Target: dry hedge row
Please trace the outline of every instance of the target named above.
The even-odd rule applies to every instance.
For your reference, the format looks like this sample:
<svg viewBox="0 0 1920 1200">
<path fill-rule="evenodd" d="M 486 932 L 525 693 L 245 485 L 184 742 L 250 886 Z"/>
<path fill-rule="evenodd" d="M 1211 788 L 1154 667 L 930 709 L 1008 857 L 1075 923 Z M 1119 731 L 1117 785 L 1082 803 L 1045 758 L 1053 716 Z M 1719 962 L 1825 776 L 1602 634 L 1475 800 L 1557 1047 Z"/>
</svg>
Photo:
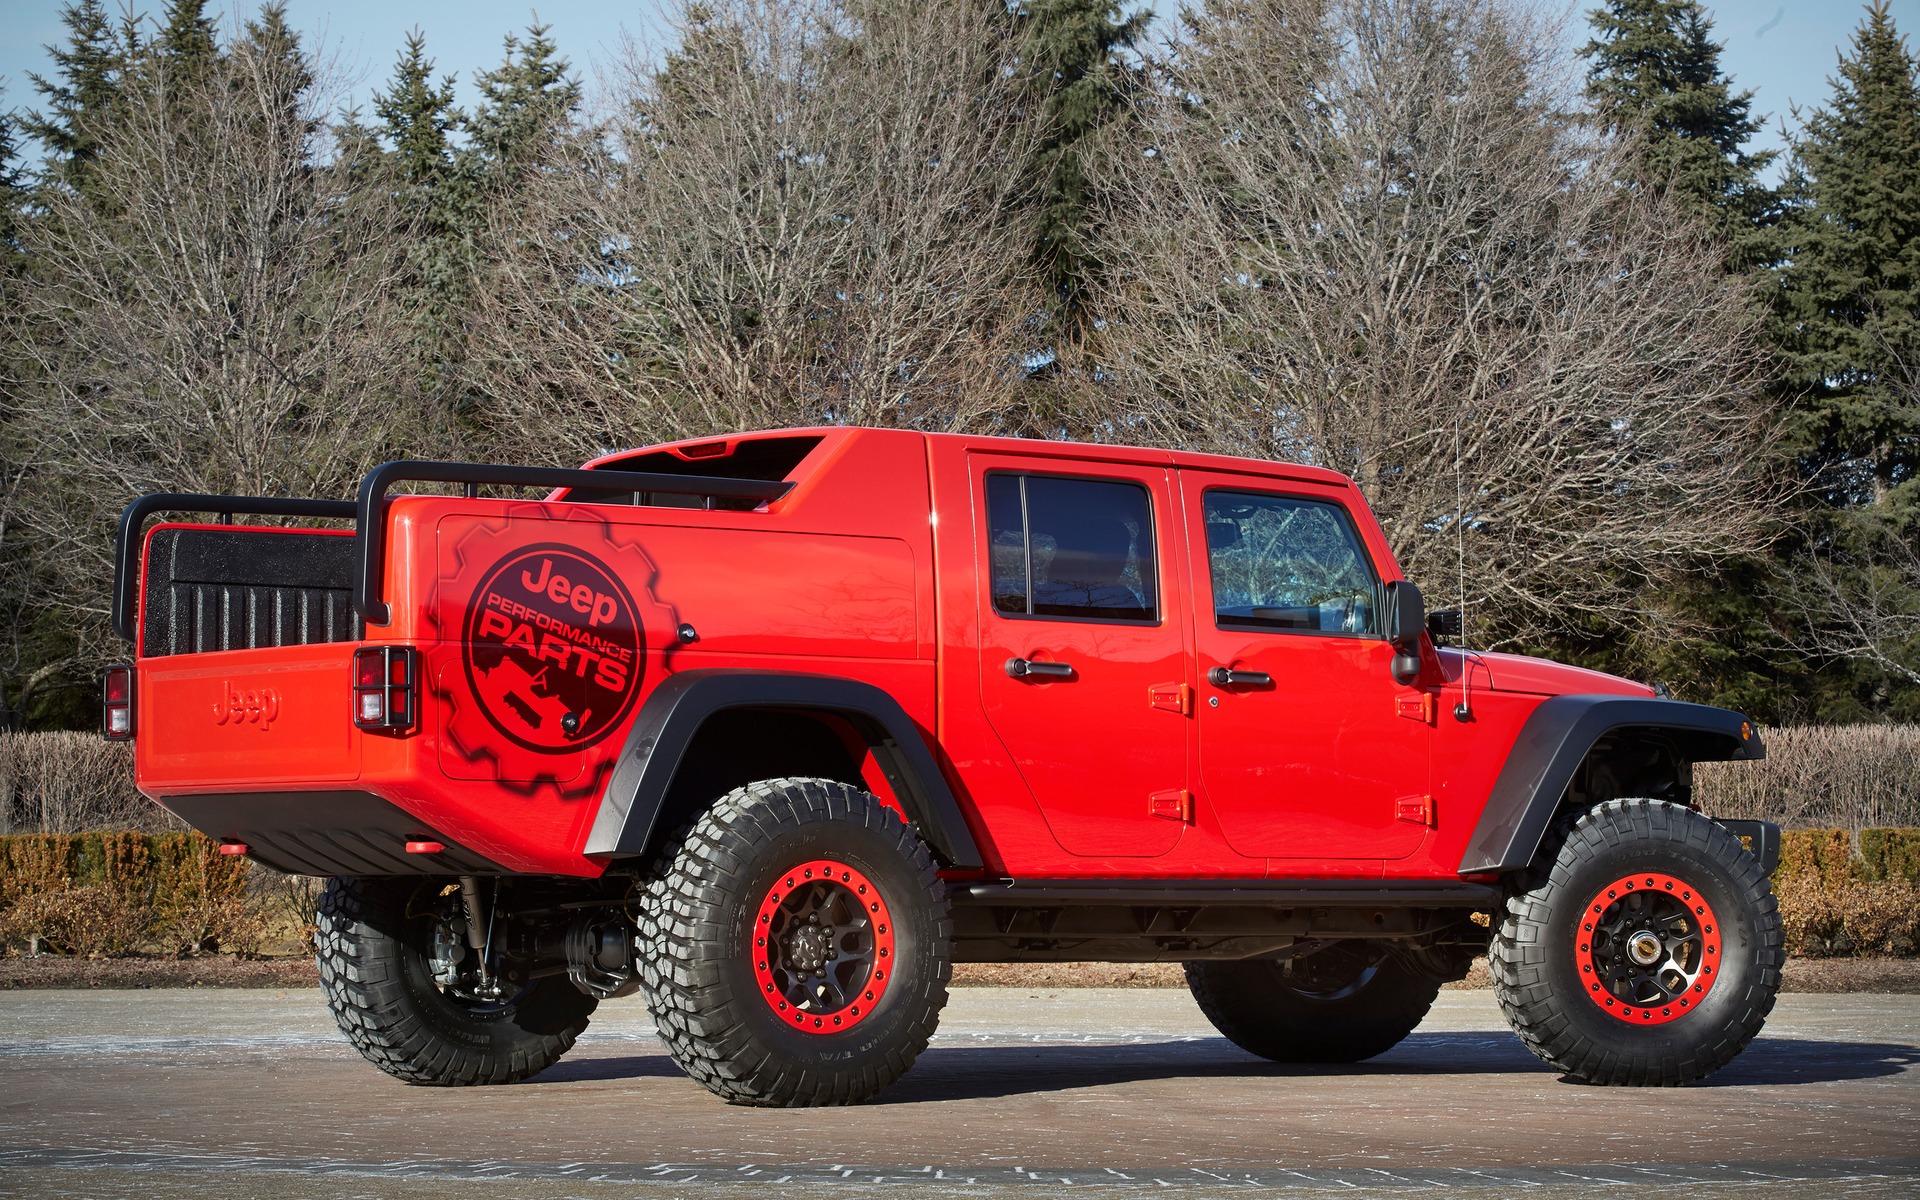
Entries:
<svg viewBox="0 0 1920 1200">
<path fill-rule="evenodd" d="M 74 833 L 89 830 L 130 830 L 153 832 L 182 828 L 167 812 L 140 796 L 134 787 L 132 746 L 104 741 L 98 734 L 74 732 L 18 733 L 0 732 L 0 832 Z"/>
<path fill-rule="evenodd" d="M 16 835 L 0 837 L 0 950 L 57 951 L 90 957 L 119 955 L 142 950 L 178 954 L 225 947 L 245 955 L 256 953 L 267 930 L 278 923 L 310 938 L 318 881 L 284 876 L 219 853 L 215 842 L 197 834 L 92 833 L 76 835 Z M 1791 954 L 1811 956 L 1868 955 L 1910 956 L 1920 951 L 1920 828 L 1789 831 L 1783 838 L 1781 862 L 1773 877 Z"/>
<path fill-rule="evenodd" d="M 297 897 L 312 894 L 311 883 L 255 868 L 246 859 L 219 854 L 217 842 L 196 833 L 91 832 L 78 834 L 28 834 L 0 836 L 0 945 L 8 950 L 49 951 L 89 957 L 114 956 L 141 951 L 180 955 L 224 948 L 247 956 L 257 953 L 270 926 L 290 912 L 299 921 L 304 909 Z"/>
<path fill-rule="evenodd" d="M 41 947 L 88 955 L 110 955 L 145 949 L 172 953 L 214 945 L 251 953 L 270 925 L 310 926 L 314 884 L 220 856 L 206 838 L 179 831 L 178 823 L 132 788 L 130 748 L 83 733 L 0 734 L 0 832 L 32 830 L 32 835 L 0 836 L 0 943 L 10 948 Z M 1697 769 L 1697 798 L 1716 817 L 1772 819 L 1788 828 L 1775 881 L 1792 954 L 1913 954 L 1920 949 L 1920 790 L 1920 726 L 1785 727 L 1766 733 L 1770 756 L 1762 763 L 1704 764 Z M 137 832 L 81 833 L 102 828 Z"/>
<path fill-rule="evenodd" d="M 1770 820 L 1788 828 L 1827 828 L 1920 827 L 1920 725 L 1789 726 L 1762 731 L 1768 757 L 1759 762 L 1706 763 L 1695 768 L 1695 794 L 1704 811 L 1721 818 Z"/>
</svg>

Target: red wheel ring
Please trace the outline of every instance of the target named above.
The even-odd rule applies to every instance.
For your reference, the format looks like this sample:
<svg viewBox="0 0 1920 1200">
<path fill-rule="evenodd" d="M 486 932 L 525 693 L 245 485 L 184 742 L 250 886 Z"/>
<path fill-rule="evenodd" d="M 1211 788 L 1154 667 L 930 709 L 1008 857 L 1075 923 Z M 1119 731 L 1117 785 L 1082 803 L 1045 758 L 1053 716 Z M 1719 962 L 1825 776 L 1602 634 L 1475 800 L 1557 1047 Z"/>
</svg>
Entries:
<svg viewBox="0 0 1920 1200">
<path fill-rule="evenodd" d="M 1573 953 L 1581 982 L 1592 1002 L 1615 1018 L 1639 1026 L 1675 1021 L 1699 1006 L 1717 979 L 1721 961 L 1721 932 L 1717 917 L 1696 888 L 1673 876 L 1650 872 L 1624 876 L 1596 892 L 1581 912 Z"/>
<path fill-rule="evenodd" d="M 844 863 L 822 858 L 791 867 L 770 887 L 755 913 L 751 952 L 757 989 L 782 1022 L 810 1034 L 826 1035 L 845 1031 L 863 1021 L 879 1005 L 893 974 L 895 939 L 893 917 L 879 889 L 863 873 Z"/>
</svg>

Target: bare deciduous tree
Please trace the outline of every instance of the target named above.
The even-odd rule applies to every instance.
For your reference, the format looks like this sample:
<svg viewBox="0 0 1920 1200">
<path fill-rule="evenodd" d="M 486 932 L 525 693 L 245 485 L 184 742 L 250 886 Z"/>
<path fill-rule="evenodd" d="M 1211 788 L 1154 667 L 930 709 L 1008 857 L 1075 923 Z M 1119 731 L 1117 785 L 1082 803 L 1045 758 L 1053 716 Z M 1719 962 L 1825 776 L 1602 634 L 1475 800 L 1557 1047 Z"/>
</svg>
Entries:
<svg viewBox="0 0 1920 1200">
<path fill-rule="evenodd" d="M 1620 185 L 1630 147 L 1598 136 L 1565 115 L 1574 107 L 1552 82 L 1575 77 L 1554 59 L 1555 32 L 1498 0 L 1221 0 L 1188 17 L 1187 33 L 1156 66 L 1161 80 L 1142 116 L 1152 144 L 1115 146 L 1109 161 L 1106 260 L 1116 265 L 1105 344 L 1121 410 L 1105 436 L 1323 464 L 1353 475 L 1377 510 L 1407 571 L 1446 595 L 1464 551 L 1463 602 L 1502 638 L 1531 640 L 1595 618 L 1618 626 L 1675 574 L 1761 544 L 1773 491 L 1758 469 L 1770 424 L 1759 402 L 1760 314 L 1721 268 L 1719 249 L 1665 197 Z"/>
<path fill-rule="evenodd" d="M 386 199 L 377 187 L 349 188 L 342 172 L 315 160 L 316 140 L 324 137 L 310 65 L 280 27 L 254 25 L 196 77 L 183 78 L 155 56 L 130 75 L 84 193 L 57 192 L 24 236 L 32 267 L 21 279 L 5 322 L 19 401 L 5 431 L 20 474 L 8 512 L 9 537 L 24 529 L 37 564 L 38 604 L 57 606 L 86 630 L 86 645 L 98 649 L 108 603 L 113 519 L 132 495 L 155 490 L 276 495 L 343 495 L 368 465 L 411 441 L 413 415 L 404 402 L 404 346 L 387 293 L 401 250 Z"/>
<path fill-rule="evenodd" d="M 680 8 L 675 53 L 654 59 L 632 49 L 610 86 L 613 116 L 572 161 L 551 164 L 495 238 L 503 253 L 482 299 L 475 334 L 500 403 L 487 417 L 503 451 L 551 461 L 574 460 L 603 448 L 717 431 L 814 422 L 964 427 L 988 413 L 1019 368 L 1021 328 L 1038 306 L 1024 267 L 1031 120 L 1023 111 L 1010 34 L 987 5 L 966 3 L 844 4 L 826 0 L 734 0 Z"/>
</svg>

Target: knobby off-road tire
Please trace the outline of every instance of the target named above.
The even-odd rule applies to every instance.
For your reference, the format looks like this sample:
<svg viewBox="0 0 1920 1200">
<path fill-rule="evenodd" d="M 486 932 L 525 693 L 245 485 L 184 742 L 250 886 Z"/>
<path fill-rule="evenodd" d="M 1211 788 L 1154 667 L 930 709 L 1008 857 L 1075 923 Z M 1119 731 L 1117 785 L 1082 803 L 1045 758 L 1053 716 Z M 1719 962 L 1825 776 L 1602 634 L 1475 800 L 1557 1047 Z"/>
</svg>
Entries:
<svg viewBox="0 0 1920 1200">
<path fill-rule="evenodd" d="M 1421 1022 L 1437 995 L 1439 982 L 1411 968 L 1383 950 L 1347 942 L 1291 964 L 1264 960 L 1187 962 L 1184 966 L 1188 985 L 1204 1014 L 1221 1034 L 1250 1053 L 1282 1063 L 1348 1063 L 1374 1057 L 1399 1043 Z"/>
<path fill-rule="evenodd" d="M 410 1083 L 441 1087 L 511 1083 L 534 1076 L 563 1057 L 586 1027 L 597 1002 L 560 977 L 540 979 L 503 1004 L 474 1005 L 445 993 L 435 982 L 429 957 L 433 920 L 408 907 L 433 882 L 339 877 L 329 882 L 321 898 L 316 938 L 320 981 L 336 1022 L 356 1049 L 383 1072 Z"/>
<path fill-rule="evenodd" d="M 1615 1085 L 1676 1085 L 1702 1079 L 1733 1059 L 1759 1031 L 1775 1001 L 1783 959 L 1781 924 L 1775 899 L 1757 860 L 1720 824 L 1675 803 L 1641 798 L 1614 800 L 1562 820 L 1543 849 L 1543 860 L 1514 880 L 1488 956 L 1495 994 L 1510 1024 L 1531 1051 L 1575 1081 Z"/>
<path fill-rule="evenodd" d="M 733 1104 L 788 1107 L 848 1104 L 869 1098 L 902 1076 L 929 1042 L 948 996 L 951 929 L 945 892 L 926 847 L 901 818 L 868 793 L 843 783 L 813 779 L 776 779 L 748 785 L 722 797 L 686 831 L 650 892 L 660 907 L 641 923 L 646 992 L 659 1034 L 680 1066 L 699 1083 Z"/>
</svg>

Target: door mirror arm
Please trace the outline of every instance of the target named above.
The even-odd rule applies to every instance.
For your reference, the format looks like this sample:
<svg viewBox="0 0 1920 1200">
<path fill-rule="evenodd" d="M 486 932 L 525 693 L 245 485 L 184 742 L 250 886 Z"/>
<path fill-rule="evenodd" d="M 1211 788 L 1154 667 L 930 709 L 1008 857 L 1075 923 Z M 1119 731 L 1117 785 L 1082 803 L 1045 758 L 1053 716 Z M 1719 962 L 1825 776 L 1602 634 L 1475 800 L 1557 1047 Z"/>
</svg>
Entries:
<svg viewBox="0 0 1920 1200">
<path fill-rule="evenodd" d="M 1421 673 L 1421 638 L 1426 626 L 1424 600 L 1418 588 L 1411 581 L 1397 580 L 1388 583 L 1385 588 L 1386 635 L 1394 650 L 1390 670 L 1395 680 L 1403 685 L 1412 685 Z"/>
</svg>

